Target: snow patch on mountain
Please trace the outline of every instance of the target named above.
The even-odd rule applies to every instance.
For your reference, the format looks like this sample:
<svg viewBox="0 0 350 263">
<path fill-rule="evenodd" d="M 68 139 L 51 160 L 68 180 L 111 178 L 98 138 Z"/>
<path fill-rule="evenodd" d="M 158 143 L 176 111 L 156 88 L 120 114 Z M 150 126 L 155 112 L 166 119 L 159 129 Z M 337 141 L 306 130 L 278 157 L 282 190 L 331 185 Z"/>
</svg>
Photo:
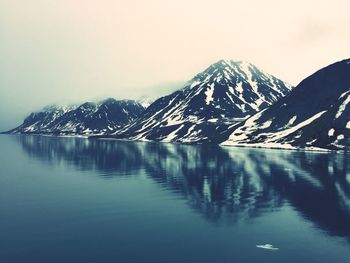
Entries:
<svg viewBox="0 0 350 263">
<path fill-rule="evenodd" d="M 271 105 L 283 96 L 289 93 L 291 87 L 287 84 L 269 74 L 264 73 L 253 65 L 246 62 L 226 60 L 221 60 L 212 65 L 202 72 L 196 75 L 184 88 L 157 100 L 148 107 L 144 113 L 137 121 L 118 131 L 114 134 L 117 138 L 140 139 L 145 138 L 149 140 L 186 142 L 204 140 L 219 140 L 216 135 L 221 133 L 226 127 L 243 120 L 261 110 Z M 192 137 L 192 133 L 197 134 Z"/>
<path fill-rule="evenodd" d="M 347 97 L 340 106 L 335 117 L 336 119 L 340 117 L 343 113 L 348 104 L 349 104 L 350 100 L 350 94 L 348 94 L 350 91 L 349 92 L 343 93 L 340 97 L 340 99 L 344 97 L 346 93 L 347 95 L 348 93 Z"/>
<path fill-rule="evenodd" d="M 213 99 L 214 87 L 214 83 L 212 83 L 209 88 L 205 91 L 206 99 L 206 104 L 209 105 L 211 101 L 215 100 Z"/>
<path fill-rule="evenodd" d="M 322 69 L 304 80 L 286 96 L 282 98 L 265 110 L 259 112 L 241 123 L 230 126 L 228 139 L 223 142 L 222 145 L 248 146 L 259 147 L 300 149 L 299 148 L 316 150 L 325 149 L 336 150 L 340 150 L 348 149 L 350 145 L 350 107 L 348 107 L 350 100 L 350 68 L 347 60 L 336 63 Z"/>
<path fill-rule="evenodd" d="M 24 133 L 46 134 L 65 135 L 69 134 L 82 135 L 107 134 L 119 129 L 137 118 L 144 110 L 141 104 L 130 100 L 120 100 L 118 101 L 110 98 L 96 103 L 89 102 L 73 106 L 50 106 L 43 108 L 40 112 L 35 112 L 29 115 L 20 126 L 8 132 L 13 134 Z"/>
</svg>

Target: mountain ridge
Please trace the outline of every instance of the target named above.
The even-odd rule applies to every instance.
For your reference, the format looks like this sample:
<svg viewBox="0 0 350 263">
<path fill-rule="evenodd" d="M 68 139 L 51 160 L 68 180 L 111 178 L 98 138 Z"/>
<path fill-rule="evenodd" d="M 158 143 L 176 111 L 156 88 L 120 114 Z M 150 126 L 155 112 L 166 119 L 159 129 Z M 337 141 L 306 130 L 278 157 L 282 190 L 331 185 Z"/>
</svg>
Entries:
<svg viewBox="0 0 350 263">
<path fill-rule="evenodd" d="M 7 132 L 15 134 L 32 133 L 38 134 L 42 133 L 46 134 L 63 135 L 83 135 L 107 133 L 120 128 L 138 117 L 145 108 L 139 103 L 133 100 L 117 100 L 112 98 L 108 98 L 98 102 L 86 102 L 79 105 L 65 106 L 50 105 L 45 107 L 40 111 L 31 113 L 24 121 L 21 125 Z"/>
<path fill-rule="evenodd" d="M 347 106 L 350 101 L 350 59 L 345 59 L 325 67 L 317 71 L 299 83 L 289 94 L 267 109 L 254 115 L 237 126 L 231 127 L 233 131 L 228 140 L 222 143 L 225 145 L 248 146 L 286 148 L 297 148 L 316 149 L 320 148 L 324 149 L 337 150 L 348 147 L 348 139 L 350 135 L 350 124 L 349 122 L 350 110 Z"/>
<path fill-rule="evenodd" d="M 90 136 L 94 138 L 106 137 L 116 139 L 189 143 L 212 143 L 231 146 L 240 146 L 316 150 L 348 150 L 350 143 L 350 68 L 350 58 L 323 67 L 300 82 L 295 88 L 245 61 L 221 60 L 214 63 L 188 81 L 184 87 L 168 95 L 157 99 L 147 107 L 143 107 L 140 101 L 107 99 L 98 103 L 89 102 L 68 107 L 48 106 L 43 111 L 31 113 L 20 126 L 10 131 L 10 133 L 47 133 L 57 135 L 73 134 Z M 132 109 L 130 113 L 118 105 L 118 111 L 110 111 L 110 107 L 117 102 Z M 116 113 L 124 112 L 123 119 L 116 122 L 114 118 L 122 118 Z M 145 100 L 145 105 L 149 102 Z"/>
<path fill-rule="evenodd" d="M 166 96 L 160 98 L 150 105 L 136 122 L 132 123 L 125 128 L 115 133 L 116 138 L 124 138 L 136 140 L 178 141 L 182 142 L 217 141 L 215 134 L 230 123 L 240 121 L 249 116 L 270 105 L 289 92 L 292 87 L 273 76 L 263 72 L 250 63 L 242 62 L 236 62 L 232 60 L 221 60 L 211 65 L 201 72 L 197 74 L 189 81 L 185 87 Z"/>
</svg>

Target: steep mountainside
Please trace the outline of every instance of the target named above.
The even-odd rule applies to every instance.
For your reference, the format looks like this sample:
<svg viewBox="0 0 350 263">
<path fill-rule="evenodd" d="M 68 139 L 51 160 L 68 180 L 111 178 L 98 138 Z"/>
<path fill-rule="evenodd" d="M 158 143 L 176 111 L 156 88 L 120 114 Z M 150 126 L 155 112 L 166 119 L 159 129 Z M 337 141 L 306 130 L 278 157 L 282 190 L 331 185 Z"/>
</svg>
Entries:
<svg viewBox="0 0 350 263">
<path fill-rule="evenodd" d="M 42 111 L 33 113 L 28 116 L 20 126 L 8 132 L 11 133 L 16 133 L 57 134 L 61 135 L 68 134 L 79 134 L 83 135 L 96 134 L 107 134 L 124 126 L 140 116 L 144 109 L 144 108 L 140 103 L 130 100 L 122 100 L 108 99 L 98 103 L 87 102 L 79 106 L 63 107 L 55 106 L 45 107 Z"/>
<path fill-rule="evenodd" d="M 184 88 L 157 100 L 149 106 L 139 119 L 124 129 L 115 133 L 115 137 L 139 140 L 147 140 L 189 142 L 208 141 L 213 143 L 221 139 L 216 135 L 226 128 L 229 122 L 231 124 L 243 120 L 249 116 L 269 106 L 288 93 L 291 87 L 280 80 L 270 75 L 263 72 L 251 64 L 244 62 L 240 62 L 221 60 L 207 68 L 207 69 L 194 77 Z"/>
<path fill-rule="evenodd" d="M 256 114 L 240 124 L 232 127 L 233 131 L 228 140 L 223 143 L 225 145 L 247 145 L 263 147 L 296 148 L 316 148 L 339 149 L 347 149 L 349 145 L 350 127 L 350 58 L 331 65 L 320 70 L 304 80 L 287 96 L 283 98 L 267 109 Z"/>
</svg>

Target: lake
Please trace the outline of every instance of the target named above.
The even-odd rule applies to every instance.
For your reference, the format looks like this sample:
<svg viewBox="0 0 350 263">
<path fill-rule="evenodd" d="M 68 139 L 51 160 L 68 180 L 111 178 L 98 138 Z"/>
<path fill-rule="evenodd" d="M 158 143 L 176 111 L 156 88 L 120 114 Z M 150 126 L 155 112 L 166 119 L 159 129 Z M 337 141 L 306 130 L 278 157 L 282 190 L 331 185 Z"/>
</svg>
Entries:
<svg viewBox="0 0 350 263">
<path fill-rule="evenodd" d="M 85 262 L 151 263 L 196 262 L 200 263 L 253 262 L 350 262 L 350 157 L 345 154 L 221 147 L 212 145 L 188 145 L 49 137 L 39 136 L 16 136 L 0 135 L 0 263 L 23 262 L 28 263 Z"/>
</svg>

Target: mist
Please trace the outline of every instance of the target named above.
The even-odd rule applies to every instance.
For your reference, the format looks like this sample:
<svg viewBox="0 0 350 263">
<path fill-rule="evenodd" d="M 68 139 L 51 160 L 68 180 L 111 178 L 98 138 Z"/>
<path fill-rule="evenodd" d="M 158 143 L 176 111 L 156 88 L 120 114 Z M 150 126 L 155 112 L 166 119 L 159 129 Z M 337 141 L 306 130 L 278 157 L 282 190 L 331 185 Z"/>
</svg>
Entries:
<svg viewBox="0 0 350 263">
<path fill-rule="evenodd" d="M 220 59 L 228 59 L 249 61 L 265 71 L 295 85 L 315 71 L 329 64 L 350 57 L 350 19 L 348 13 L 350 2 L 344 0 L 322 1 L 282 1 L 274 0 L 260 1 L 256 0 L 240 1 L 225 0 L 211 1 L 168 1 L 164 0 L 134 1 L 104 0 L 94 1 L 72 0 L 51 1 L 47 0 L 1 0 L 0 8 L 0 131 L 12 128 L 20 123 L 27 114 L 49 104 L 65 104 L 99 100 L 108 97 L 137 99 L 144 96 L 156 97 L 165 95 L 180 87 L 200 71 Z"/>
</svg>

